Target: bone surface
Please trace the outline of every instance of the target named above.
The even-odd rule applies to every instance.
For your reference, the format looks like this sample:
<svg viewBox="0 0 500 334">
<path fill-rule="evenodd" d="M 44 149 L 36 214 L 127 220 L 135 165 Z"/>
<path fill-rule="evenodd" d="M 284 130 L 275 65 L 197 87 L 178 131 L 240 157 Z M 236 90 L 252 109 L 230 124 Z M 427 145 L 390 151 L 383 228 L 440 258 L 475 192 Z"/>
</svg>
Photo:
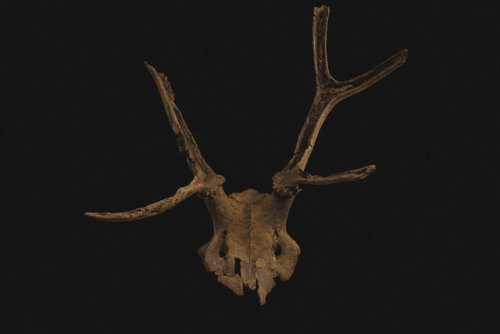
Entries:
<svg viewBox="0 0 500 334">
<path fill-rule="evenodd" d="M 327 116 L 337 103 L 364 90 L 405 63 L 408 50 L 402 50 L 367 72 L 350 80 L 338 81 L 329 73 L 327 53 L 327 35 L 329 6 L 314 7 L 313 24 L 313 50 L 316 85 L 316 93 L 297 141 L 293 155 L 283 169 L 272 177 L 273 192 L 261 193 L 253 189 L 227 195 L 223 190 L 224 177 L 215 173 L 205 160 L 176 103 L 173 90 L 166 76 L 150 65 L 145 63 L 155 82 L 170 124 L 176 136 L 178 149 L 184 155 L 193 174 L 193 180 L 187 185 L 178 189 L 174 195 L 144 207 L 124 212 L 85 212 L 87 217 L 103 221 L 120 222 L 139 220 L 160 214 L 193 195 L 197 195 L 203 199 L 213 223 L 213 237 L 197 251 L 207 270 L 215 273 L 219 282 L 238 295 L 243 295 L 244 287 L 257 291 L 260 303 L 265 304 L 267 295 L 275 285 L 275 277 L 288 281 L 293 274 L 300 252 L 299 246 L 286 232 L 286 223 L 292 202 L 300 190 L 299 184 L 321 185 L 359 181 L 375 172 L 376 166 L 372 164 L 327 176 L 312 175 L 304 171 L 312 152 L 319 132 Z"/>
</svg>

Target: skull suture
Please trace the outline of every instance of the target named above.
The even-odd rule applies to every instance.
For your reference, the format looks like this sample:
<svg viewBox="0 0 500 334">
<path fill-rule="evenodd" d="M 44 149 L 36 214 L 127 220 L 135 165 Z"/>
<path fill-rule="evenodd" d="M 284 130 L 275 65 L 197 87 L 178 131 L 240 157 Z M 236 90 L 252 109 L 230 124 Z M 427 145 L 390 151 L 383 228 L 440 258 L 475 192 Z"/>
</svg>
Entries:
<svg viewBox="0 0 500 334">
<path fill-rule="evenodd" d="M 406 61 L 407 50 L 402 50 L 367 72 L 350 80 L 338 81 L 329 72 L 327 59 L 326 41 L 329 7 L 324 6 L 314 9 L 313 28 L 313 44 L 316 86 L 316 93 L 295 147 L 292 157 L 285 167 L 273 176 L 273 191 L 269 195 L 250 189 L 227 196 L 223 189 L 224 177 L 215 173 L 203 157 L 175 102 L 175 97 L 167 77 L 146 63 L 159 91 L 169 122 L 176 136 L 179 150 L 185 157 L 194 177 L 191 183 L 178 189 L 174 195 L 145 207 L 125 212 L 86 212 L 85 216 L 105 221 L 132 221 L 157 215 L 169 209 L 189 197 L 196 194 L 203 198 L 213 222 L 214 232 L 212 239 L 198 250 L 207 270 L 215 272 L 219 281 L 238 295 L 243 295 L 243 286 L 257 290 L 261 304 L 265 304 L 266 294 L 275 286 L 274 278 L 278 276 L 283 280 L 289 279 L 293 273 L 300 251 L 299 245 L 286 233 L 286 221 L 293 200 L 299 190 L 299 184 L 321 185 L 362 180 L 375 171 L 375 164 L 322 177 L 306 173 L 305 168 L 313 149 L 319 132 L 326 118 L 334 106 L 339 102 L 362 91 L 389 74 Z"/>
</svg>

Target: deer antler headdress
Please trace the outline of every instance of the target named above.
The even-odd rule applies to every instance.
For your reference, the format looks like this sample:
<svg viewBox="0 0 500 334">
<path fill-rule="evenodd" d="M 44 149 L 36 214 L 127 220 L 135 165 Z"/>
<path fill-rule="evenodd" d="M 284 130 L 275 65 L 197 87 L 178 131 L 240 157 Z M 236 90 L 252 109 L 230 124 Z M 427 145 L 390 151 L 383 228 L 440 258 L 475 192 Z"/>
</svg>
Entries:
<svg viewBox="0 0 500 334">
<path fill-rule="evenodd" d="M 206 204 L 213 222 L 214 234 L 210 241 L 201 247 L 198 252 L 202 259 L 207 270 L 215 272 L 219 281 L 238 295 L 242 295 L 244 285 L 253 290 L 257 288 L 261 304 L 265 303 L 266 294 L 275 286 L 274 278 L 279 275 L 282 280 L 288 280 L 293 273 L 300 251 L 299 245 L 286 233 L 286 223 L 289 210 L 301 184 L 321 185 L 362 180 L 375 171 L 375 165 L 370 165 L 327 176 L 317 176 L 306 173 L 305 169 L 323 123 L 334 106 L 341 101 L 364 90 L 389 74 L 400 66 L 406 61 L 407 53 L 406 49 L 399 52 L 369 71 L 350 80 L 338 81 L 329 72 L 327 57 L 327 34 L 329 7 L 324 6 L 314 8 L 313 29 L 313 44 L 316 85 L 316 93 L 295 147 L 294 153 L 285 167 L 273 176 L 273 190 L 271 194 L 260 193 L 253 189 L 227 195 L 223 189 L 224 177 L 215 173 L 203 157 L 175 102 L 175 97 L 167 77 L 146 63 L 159 91 L 168 119 L 176 137 L 179 150 L 185 157 L 194 177 L 189 184 L 178 189 L 174 195 L 145 207 L 123 212 L 86 212 L 85 215 L 98 220 L 120 222 L 137 220 L 157 215 L 171 208 L 194 194 L 200 195 Z"/>
</svg>

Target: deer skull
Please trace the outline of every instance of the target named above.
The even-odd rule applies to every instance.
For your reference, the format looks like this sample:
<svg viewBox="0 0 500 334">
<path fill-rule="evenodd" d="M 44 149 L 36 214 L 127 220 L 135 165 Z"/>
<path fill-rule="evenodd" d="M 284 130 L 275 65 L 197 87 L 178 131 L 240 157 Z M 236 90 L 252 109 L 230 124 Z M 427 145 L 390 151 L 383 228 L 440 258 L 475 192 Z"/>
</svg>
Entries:
<svg viewBox="0 0 500 334">
<path fill-rule="evenodd" d="M 286 221 L 293 198 L 281 198 L 272 194 L 264 194 L 251 189 L 238 193 L 234 193 L 228 196 L 223 195 L 204 198 L 214 224 L 214 236 L 210 241 L 199 249 L 199 254 L 203 258 L 206 269 L 215 272 L 219 281 L 238 295 L 243 295 L 243 284 L 253 290 L 258 286 L 258 292 L 261 304 L 265 304 L 265 297 L 275 284 L 273 278 L 279 275 L 282 280 L 288 280 L 292 274 L 300 252 L 299 246 L 286 232 Z M 239 273 L 238 268 L 234 263 L 239 263 Z"/>
<path fill-rule="evenodd" d="M 145 63 L 155 82 L 162 100 L 169 122 L 176 136 L 179 150 L 185 156 L 194 178 L 187 186 L 179 188 L 174 195 L 145 207 L 123 212 L 85 212 L 86 216 L 99 220 L 120 222 L 137 220 L 157 215 L 171 208 L 187 198 L 196 194 L 203 198 L 213 222 L 214 234 L 210 241 L 201 247 L 198 252 L 207 270 L 215 272 L 219 281 L 238 295 L 243 295 L 243 286 L 257 290 L 261 304 L 265 303 L 266 295 L 275 285 L 274 278 L 279 276 L 281 280 L 288 280 L 293 273 L 300 251 L 299 245 L 286 232 L 286 223 L 289 211 L 296 194 L 300 191 L 299 184 L 308 184 L 319 185 L 362 180 L 375 171 L 375 164 L 323 177 L 306 173 L 305 168 L 324 120 L 336 104 L 344 99 L 362 91 L 389 74 L 405 62 L 407 55 L 406 49 L 399 52 L 369 71 L 350 80 L 338 81 L 331 76 L 328 66 L 326 40 L 329 11 L 329 7 L 323 6 L 314 8 L 313 27 L 313 44 L 316 86 L 316 94 L 299 136 L 292 158 L 284 168 L 273 176 L 273 190 L 270 194 L 260 193 L 253 189 L 227 195 L 223 189 L 224 177 L 215 173 L 202 156 L 198 146 L 174 101 L 175 96 L 166 76 L 157 72 L 150 64 Z"/>
</svg>

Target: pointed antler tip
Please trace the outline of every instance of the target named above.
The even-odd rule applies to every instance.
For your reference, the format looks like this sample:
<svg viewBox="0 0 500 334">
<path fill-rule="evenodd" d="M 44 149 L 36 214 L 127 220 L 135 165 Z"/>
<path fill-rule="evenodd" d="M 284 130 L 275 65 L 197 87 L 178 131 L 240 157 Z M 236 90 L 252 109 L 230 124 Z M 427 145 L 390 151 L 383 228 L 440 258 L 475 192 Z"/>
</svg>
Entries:
<svg viewBox="0 0 500 334">
<path fill-rule="evenodd" d="M 401 63 L 405 63 L 408 55 L 408 49 L 406 48 L 402 50 L 398 53 L 398 56 Z"/>
<path fill-rule="evenodd" d="M 98 213 L 96 212 L 84 212 L 83 214 L 84 216 L 89 218 L 96 219 L 98 218 Z"/>
<path fill-rule="evenodd" d="M 327 11 L 327 13 L 330 9 L 330 7 L 325 5 L 323 5 L 319 7 L 314 7 L 313 13 L 316 14 L 320 13 L 322 11 Z"/>
<path fill-rule="evenodd" d="M 152 72 L 150 71 L 156 71 L 156 69 L 146 61 L 144 61 L 144 63 L 145 67 L 149 70 L 148 71 Z"/>
<path fill-rule="evenodd" d="M 108 221 L 114 221 L 114 219 L 106 216 L 110 213 L 91 212 L 85 212 L 82 214 L 88 218 L 95 220 Z"/>
</svg>

